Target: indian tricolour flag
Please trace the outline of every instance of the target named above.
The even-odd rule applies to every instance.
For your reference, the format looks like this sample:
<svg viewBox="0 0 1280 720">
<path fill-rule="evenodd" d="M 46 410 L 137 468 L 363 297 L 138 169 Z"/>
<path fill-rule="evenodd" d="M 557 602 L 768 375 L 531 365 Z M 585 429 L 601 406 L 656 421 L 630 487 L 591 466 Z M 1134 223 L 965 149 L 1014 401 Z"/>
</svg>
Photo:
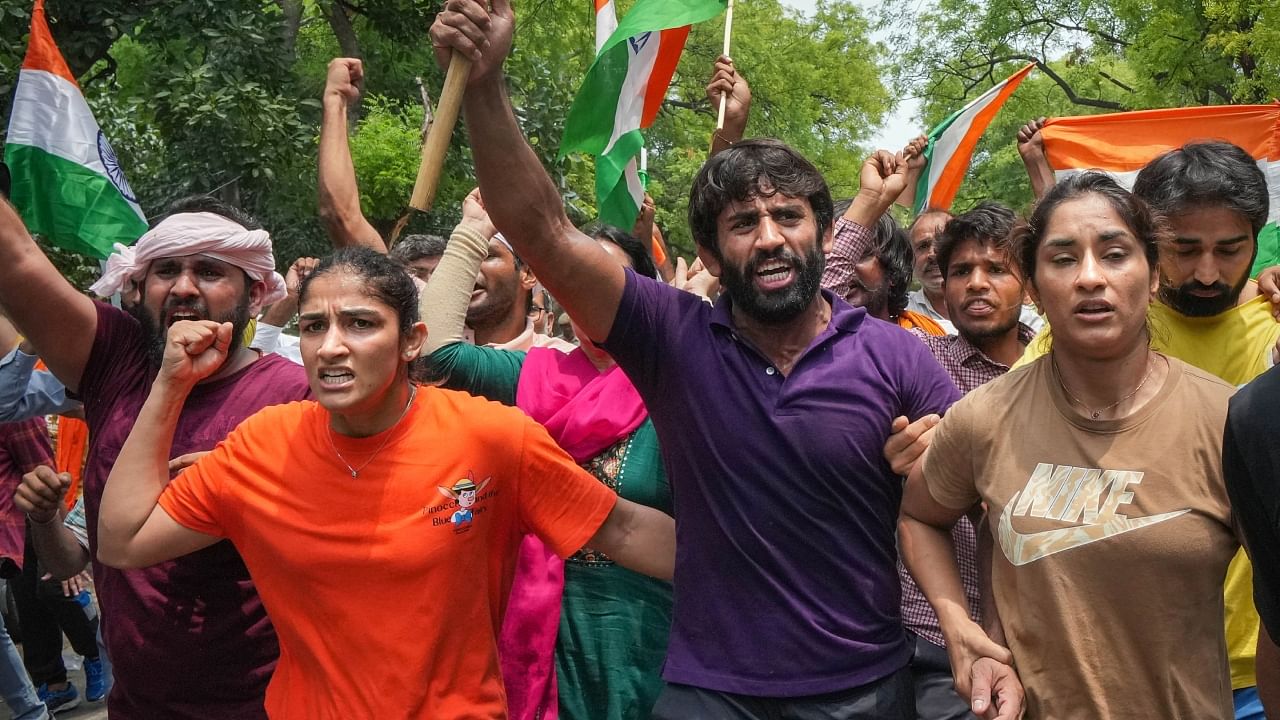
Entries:
<svg viewBox="0 0 1280 720">
<path fill-rule="evenodd" d="M 1139 171 L 1159 154 L 1196 140 L 1224 140 L 1239 146 L 1252 156 L 1266 177 L 1270 198 L 1269 221 L 1258 238 L 1258 253 L 1253 270 L 1255 275 L 1264 268 L 1280 263 L 1280 106 L 1278 102 L 1268 105 L 1215 106 L 1150 110 L 1100 115 L 1054 118 L 1047 121 L 1042 131 L 1047 160 L 1058 177 L 1093 169 L 1106 171 L 1127 188 L 1131 188 Z"/>
<path fill-rule="evenodd" d="M 915 213 L 931 207 L 949 209 L 967 172 L 976 145 L 990 123 L 1004 103 L 1035 66 L 1032 62 L 952 114 L 932 130 L 928 136 L 929 144 L 924 154 L 928 163 L 920 178 L 915 195 Z"/>
<path fill-rule="evenodd" d="M 130 244 L 147 230 L 147 223 L 110 146 L 97 123 L 65 61 L 53 41 L 46 22 L 43 0 L 37 0 L 33 12 L 29 45 L 19 76 L 5 147 L 5 161 L 12 175 L 11 199 L 30 231 L 63 248 L 105 259 L 116 242 Z"/>
<path fill-rule="evenodd" d="M 596 185 L 598 214 L 604 222 L 629 230 L 635 221 L 644 194 L 637 173 L 627 171 L 644 142 L 640 130 L 651 125 L 666 94 L 692 24 L 710 19 L 725 9 L 725 0 L 639 0 L 602 44 L 570 110 L 560 151 L 561 158 L 573 151 L 596 155 Z M 601 17 L 602 5 L 597 3 L 597 30 L 608 25 L 608 17 Z M 612 2 L 602 6 L 612 9 Z"/>
</svg>

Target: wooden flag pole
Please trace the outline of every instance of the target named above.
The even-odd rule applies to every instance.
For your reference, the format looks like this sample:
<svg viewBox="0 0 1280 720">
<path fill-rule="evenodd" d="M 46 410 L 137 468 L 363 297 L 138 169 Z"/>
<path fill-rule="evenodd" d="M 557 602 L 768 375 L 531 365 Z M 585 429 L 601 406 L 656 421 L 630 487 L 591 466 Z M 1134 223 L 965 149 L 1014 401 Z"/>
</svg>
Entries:
<svg viewBox="0 0 1280 720">
<path fill-rule="evenodd" d="M 424 212 L 430 209 L 435 198 L 444 161 L 461 107 L 463 95 L 470 72 L 472 61 L 456 51 L 452 55 L 432 124 L 422 148 L 421 161 L 410 202 L 410 208 Z"/>
<path fill-rule="evenodd" d="M 723 46 L 723 55 L 730 58 L 730 48 L 734 6 L 734 0 L 727 0 Z M 727 100 L 727 94 L 722 94 L 719 106 L 718 115 L 716 127 L 716 131 L 723 130 L 724 126 Z"/>
</svg>

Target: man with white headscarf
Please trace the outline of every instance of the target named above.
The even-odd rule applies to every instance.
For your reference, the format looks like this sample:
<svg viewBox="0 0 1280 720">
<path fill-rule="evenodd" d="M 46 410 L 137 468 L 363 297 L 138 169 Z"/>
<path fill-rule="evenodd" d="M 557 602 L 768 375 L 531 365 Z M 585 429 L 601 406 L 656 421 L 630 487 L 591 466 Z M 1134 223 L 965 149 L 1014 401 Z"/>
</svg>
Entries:
<svg viewBox="0 0 1280 720">
<path fill-rule="evenodd" d="M 131 248 L 117 248 L 93 291 L 105 297 L 122 290 L 137 302 L 126 312 L 84 296 L 66 281 L 38 248 L 11 207 L 0 202 L 0 302 L 68 391 L 83 400 L 92 438 L 83 478 L 90 554 L 96 548 L 97 510 L 106 478 L 155 378 L 168 327 L 177 320 L 213 320 L 235 324 L 237 346 L 219 371 L 199 385 L 184 404 L 170 454 L 180 466 L 184 456 L 209 450 L 242 420 L 263 407 L 305 398 L 309 393 L 304 369 L 276 354 L 262 356 L 244 346 L 244 328 L 262 307 L 284 295 L 284 281 L 275 271 L 269 235 L 251 218 L 210 198 L 181 201 Z M 108 699 L 111 718 L 125 720 L 159 717 L 198 720 L 264 718 L 263 696 L 278 653 L 276 637 L 239 555 L 224 542 L 175 561 L 139 571 L 119 571 L 95 563 L 94 572 L 102 610 L 104 639 L 115 669 L 115 684 Z M 40 558 L 48 564 L 84 562 L 87 553 L 63 523 L 59 502 L 69 480 L 45 468 L 27 476 L 14 501 L 27 512 Z"/>
</svg>

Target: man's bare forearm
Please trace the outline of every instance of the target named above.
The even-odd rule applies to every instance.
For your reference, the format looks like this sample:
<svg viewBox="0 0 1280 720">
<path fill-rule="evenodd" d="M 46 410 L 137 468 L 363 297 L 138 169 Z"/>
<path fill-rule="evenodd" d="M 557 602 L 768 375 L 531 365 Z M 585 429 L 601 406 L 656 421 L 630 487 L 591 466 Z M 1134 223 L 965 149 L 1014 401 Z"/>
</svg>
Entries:
<svg viewBox="0 0 1280 720">
<path fill-rule="evenodd" d="M 160 560 L 140 558 L 132 546 L 134 540 L 154 510 L 168 480 L 168 450 L 171 446 L 183 405 L 190 389 L 176 387 L 159 377 L 155 382 L 113 467 L 104 490 L 98 518 L 98 556 L 100 561 L 114 567 L 144 567 Z"/>
<path fill-rule="evenodd" d="M 626 280 L 622 268 L 596 241 L 577 230 L 566 216 L 559 192 L 522 134 L 511 107 L 501 73 L 468 86 L 463 100 L 477 178 L 489 217 L 547 289 L 559 301 L 583 331 L 599 342 L 608 337 Z"/>
<path fill-rule="evenodd" d="M 88 550 L 82 546 L 74 533 L 65 526 L 63 513 L 59 512 L 49 523 L 29 522 L 36 554 L 43 568 L 59 580 L 69 579 L 83 570 L 91 559 Z"/>
</svg>

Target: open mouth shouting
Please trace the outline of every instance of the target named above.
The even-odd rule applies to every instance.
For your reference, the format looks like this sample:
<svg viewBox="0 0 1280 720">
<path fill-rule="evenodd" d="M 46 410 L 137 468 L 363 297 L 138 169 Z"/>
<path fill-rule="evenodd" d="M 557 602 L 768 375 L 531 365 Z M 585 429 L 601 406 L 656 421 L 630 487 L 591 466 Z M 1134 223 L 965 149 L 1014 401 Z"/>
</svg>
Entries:
<svg viewBox="0 0 1280 720">
<path fill-rule="evenodd" d="M 183 307 L 176 307 L 167 309 L 165 316 L 165 326 L 168 327 L 179 321 L 195 321 L 207 319 L 207 314 L 194 307 L 185 306 Z"/>
<path fill-rule="evenodd" d="M 757 265 L 754 270 L 754 280 L 757 286 L 761 291 L 768 292 L 784 288 L 794 280 L 795 270 L 793 264 L 781 259 L 769 259 Z"/>
<path fill-rule="evenodd" d="M 1115 309 L 1113 304 L 1103 299 L 1099 298 L 1080 301 L 1073 310 L 1073 315 L 1080 320 L 1093 323 L 1106 321 L 1114 316 Z"/>
</svg>

